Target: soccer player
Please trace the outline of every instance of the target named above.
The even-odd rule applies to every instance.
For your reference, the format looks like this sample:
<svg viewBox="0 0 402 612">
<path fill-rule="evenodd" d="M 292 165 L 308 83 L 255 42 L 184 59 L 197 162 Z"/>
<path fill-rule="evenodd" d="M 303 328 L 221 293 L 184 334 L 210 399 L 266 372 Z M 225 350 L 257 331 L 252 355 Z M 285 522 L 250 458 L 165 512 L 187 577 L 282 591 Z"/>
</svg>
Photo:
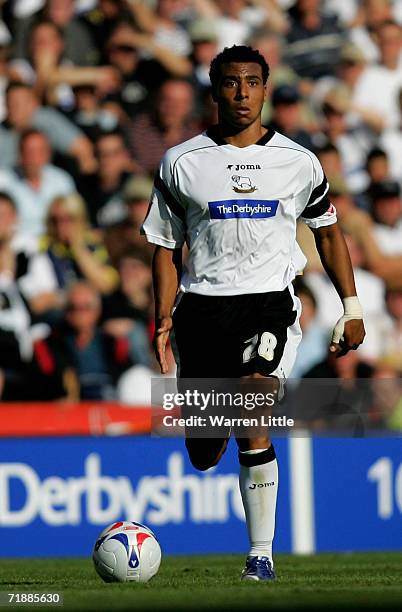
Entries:
<svg viewBox="0 0 402 612">
<path fill-rule="evenodd" d="M 156 320 L 155 349 L 162 373 L 167 373 L 165 349 L 170 332 L 174 329 L 180 378 L 214 378 L 265 379 L 276 384 L 289 376 L 301 334 L 299 323 L 300 303 L 294 293 L 292 283 L 302 254 L 296 242 L 296 222 L 299 217 L 312 229 L 322 262 L 344 305 L 344 314 L 335 327 L 329 351 L 341 356 L 360 345 L 365 335 L 361 308 L 357 296 L 349 254 L 337 222 L 335 209 L 327 197 L 328 184 L 318 160 L 313 153 L 280 134 L 261 126 L 261 111 L 265 100 L 269 67 L 258 51 L 246 46 L 226 48 L 211 62 L 210 75 L 214 100 L 218 106 L 218 124 L 205 132 L 167 151 L 161 163 L 143 230 L 149 242 L 156 244 L 153 262 Z M 240 471 L 240 489 L 245 510 L 250 546 L 242 578 L 252 580 L 271 580 L 275 577 L 272 557 L 278 477 L 277 461 L 272 443 L 265 434 L 238 439 Z M 190 459 L 196 468 L 205 470 L 217 464 L 227 445 L 228 435 L 211 439 L 187 437 L 186 444 Z M 188 255 L 182 270 L 182 246 L 187 243 Z"/>
</svg>

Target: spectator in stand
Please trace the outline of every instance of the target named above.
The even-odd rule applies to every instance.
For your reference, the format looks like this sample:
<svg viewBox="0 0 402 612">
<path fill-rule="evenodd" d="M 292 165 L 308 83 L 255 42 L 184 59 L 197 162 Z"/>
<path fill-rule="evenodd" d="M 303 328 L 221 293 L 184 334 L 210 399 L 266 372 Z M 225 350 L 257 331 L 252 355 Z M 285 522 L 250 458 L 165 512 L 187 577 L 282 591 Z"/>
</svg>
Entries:
<svg viewBox="0 0 402 612">
<path fill-rule="evenodd" d="M 268 82 L 267 81 L 269 95 L 273 89 L 282 85 L 291 85 L 297 87 L 301 84 L 302 88 L 305 84 L 291 67 L 285 63 L 283 58 L 285 47 L 285 40 L 281 34 L 264 29 L 255 32 L 250 40 L 250 45 L 254 48 L 258 49 L 269 65 L 270 71 Z M 306 93 L 309 91 L 307 88 Z"/>
<path fill-rule="evenodd" d="M 120 287 L 113 293 L 104 299 L 103 318 L 103 328 L 109 334 L 117 338 L 123 336 L 129 338 L 130 350 L 130 356 L 134 363 L 150 367 L 153 363 L 149 331 L 151 327 L 151 302 L 151 281 L 150 258 L 145 256 L 143 252 L 137 249 L 131 249 L 121 258 L 118 268 L 120 280 Z"/>
<path fill-rule="evenodd" d="M 67 397 L 74 400 L 110 400 L 116 398 L 115 385 L 120 375 L 132 365 L 129 354 L 129 344 L 126 336 L 121 336 L 117 339 L 105 333 L 100 326 L 101 308 L 101 302 L 99 294 L 93 286 L 86 282 L 81 281 L 72 286 L 69 290 L 67 297 L 66 312 L 64 321 L 60 328 L 56 329 L 47 344 L 49 352 L 58 362 L 63 364 L 54 375 L 69 368 L 75 375 L 63 380 Z"/>
<path fill-rule="evenodd" d="M 9 81 L 12 76 L 12 71 L 9 63 L 10 49 L 8 46 L 0 44 L 0 124 L 5 119 L 6 115 L 6 89 Z"/>
<path fill-rule="evenodd" d="M 386 127 L 393 128 L 398 126 L 400 119 L 398 100 L 398 94 L 402 84 L 402 71 L 400 67 L 400 58 L 402 46 L 402 30 L 400 25 L 395 22 L 389 21 L 382 24 L 377 30 L 377 35 L 380 52 L 380 62 L 376 65 L 368 65 L 362 73 L 353 93 L 353 102 L 358 106 L 381 114 L 385 122 Z"/>
<path fill-rule="evenodd" d="M 44 337 L 48 332 L 47 326 L 36 324 L 46 310 L 60 305 L 56 290 L 57 284 L 49 261 L 45 256 L 32 252 L 26 247 L 16 245 L 15 236 L 18 219 L 16 205 L 8 194 L 0 192 L 0 396 L 3 400 L 12 399 L 27 399 L 34 397 L 35 386 L 27 386 L 26 382 L 33 355 L 35 340 Z"/>
<path fill-rule="evenodd" d="M 268 31 L 264 30 L 257 30 L 250 40 L 250 46 L 257 49 L 263 55 L 269 66 L 270 71 L 269 78 L 267 82 L 267 90 L 268 94 L 267 99 L 264 105 L 262 117 L 264 125 L 268 124 L 272 117 L 272 94 L 273 90 L 283 85 L 287 85 L 295 87 L 304 96 L 309 96 L 311 92 L 310 82 L 302 80 L 294 71 L 290 66 L 284 63 L 283 58 L 285 43 L 284 38 L 278 33 Z M 311 113 L 306 111 L 305 106 L 302 110 L 302 116 L 311 119 Z"/>
<path fill-rule="evenodd" d="M 108 63 L 119 71 L 122 83 L 120 89 L 107 97 L 106 101 L 109 107 L 121 121 L 127 121 L 141 111 L 145 109 L 150 91 L 157 86 L 159 79 L 166 76 L 160 68 L 159 74 L 155 74 L 155 70 L 147 70 L 149 62 L 140 59 L 136 41 L 138 34 L 132 25 L 122 22 L 115 27 L 107 42 L 106 50 Z"/>
<path fill-rule="evenodd" d="M 27 34 L 28 40 L 28 54 L 26 59 L 16 59 L 11 62 L 11 66 L 16 73 L 19 80 L 33 86 L 38 97 L 41 101 L 45 97 L 49 73 L 56 69 L 59 64 L 63 62 L 64 48 L 64 41 L 62 33 L 58 27 L 50 21 L 46 20 L 41 20 L 33 23 Z"/>
<path fill-rule="evenodd" d="M 134 236 L 131 244 L 136 245 L 142 249 L 146 243 L 142 240 L 143 236 L 139 235 L 140 229 L 147 213 L 152 193 L 152 182 L 149 178 L 137 176 L 131 178 L 125 186 L 123 193 L 127 209 L 127 218 L 131 227 L 131 232 Z"/>
<path fill-rule="evenodd" d="M 141 31 L 153 37 L 155 43 L 159 46 L 174 52 L 175 54 L 186 57 L 190 54 L 191 48 L 190 41 L 187 33 L 183 28 L 179 26 L 176 20 L 176 16 L 181 7 L 180 2 L 169 0 L 157 0 L 154 11 L 149 4 L 141 0 L 133 2 L 127 2 L 128 9 L 130 9 L 136 25 Z"/>
<path fill-rule="evenodd" d="M 95 145 L 95 151 L 98 162 L 98 168 L 95 174 L 83 176 L 78 182 L 78 190 L 87 203 L 90 223 L 95 228 L 104 228 L 122 220 L 125 215 L 125 209 L 122 194 L 123 187 L 135 169 L 127 148 L 122 134 L 118 130 L 98 135 Z"/>
<path fill-rule="evenodd" d="M 374 228 L 374 234 L 378 245 L 382 253 L 386 255 L 402 255 L 402 211 L 401 190 L 400 185 L 396 182 L 389 180 L 373 185 L 371 190 L 372 202 L 372 215 L 375 221 Z"/>
<path fill-rule="evenodd" d="M 115 112 L 103 103 L 104 97 L 96 85 L 80 85 L 72 88 L 74 99 L 74 108 L 70 116 L 74 124 L 94 143 L 100 134 L 108 132 L 119 130 L 119 119 Z"/>
<path fill-rule="evenodd" d="M 16 166 L 18 159 L 18 149 L 19 137 L 23 131 L 33 128 L 41 131 L 47 136 L 52 149 L 56 153 L 65 156 L 71 156 L 76 161 L 79 171 L 85 174 L 95 170 L 96 164 L 92 145 L 79 129 L 55 109 L 48 107 L 41 107 L 37 97 L 31 87 L 25 84 L 17 82 L 12 82 L 8 85 L 6 95 L 7 117 L 0 127 L 0 165 L 8 167 Z"/>
<path fill-rule="evenodd" d="M 366 171 L 369 179 L 368 188 L 354 197 L 356 204 L 361 208 L 368 211 L 372 210 L 372 204 L 373 200 L 372 195 L 372 189 L 378 183 L 389 180 L 391 177 L 391 173 L 389 160 L 386 154 L 382 149 L 375 147 L 368 154 L 366 160 Z"/>
<path fill-rule="evenodd" d="M 354 271 L 356 287 L 365 315 L 365 321 L 366 335 L 364 345 L 359 348 L 359 352 L 367 361 L 372 363 L 381 356 L 382 352 L 382 329 L 385 323 L 385 285 L 381 279 L 363 268 L 365 263 L 363 251 L 349 234 L 345 236 Z M 315 295 L 317 302 L 317 322 L 328 336 L 339 317 L 338 314 L 342 312 L 342 306 L 335 291 L 327 281 L 324 271 L 319 272 L 306 272 L 304 279 L 306 284 Z"/>
<path fill-rule="evenodd" d="M 382 356 L 386 359 L 390 360 L 398 369 L 402 371 L 402 289 L 397 290 L 388 290 L 386 294 L 387 318 L 386 325 L 382 327 L 383 337 Z"/>
<path fill-rule="evenodd" d="M 330 433 L 340 431 L 362 437 L 367 423 L 370 394 L 369 386 L 366 380 L 373 375 L 374 369 L 362 359 L 358 351 L 353 351 L 338 359 L 330 351 L 325 359 L 311 368 L 305 375 L 297 389 L 295 399 L 295 405 L 297 412 L 294 417 L 316 432 L 322 430 Z M 310 379 L 328 379 L 317 384 Z"/>
<path fill-rule="evenodd" d="M 314 80 L 324 76 L 334 74 L 339 61 L 340 50 L 344 42 L 344 34 L 337 22 L 336 17 L 324 16 L 321 10 L 321 0 L 297 0 L 289 11 L 291 20 L 287 38 L 287 43 L 285 59 L 300 77 Z"/>
<path fill-rule="evenodd" d="M 292 378 L 300 378 L 315 365 L 320 362 L 325 358 L 327 351 L 329 333 L 318 320 L 317 311 L 317 302 L 314 294 L 308 286 L 298 278 L 295 284 L 295 293 L 300 300 L 302 305 L 302 313 L 300 317 L 300 324 L 303 334 L 292 373 Z"/>
<path fill-rule="evenodd" d="M 108 39 L 106 47 L 107 59 L 111 66 L 118 70 L 122 83 L 120 89 L 105 98 L 109 108 L 115 108 L 115 112 L 121 120 L 133 119 L 138 112 L 146 109 L 149 97 L 163 81 L 170 77 L 187 77 L 191 75 L 191 64 L 189 60 L 170 49 L 159 44 L 148 34 L 139 33 L 134 26 L 126 22 L 121 22 L 115 28 Z"/>
<path fill-rule="evenodd" d="M 97 48 L 98 56 L 102 57 L 104 53 L 105 42 L 109 37 L 116 25 L 122 21 L 130 21 L 131 13 L 127 7 L 127 0 L 98 0 L 95 6 L 90 8 L 81 17 L 82 22 L 86 25 Z"/>
<path fill-rule="evenodd" d="M 332 94 L 334 94 L 335 100 L 335 106 L 341 106 L 347 117 L 347 124 L 350 129 L 362 123 L 374 132 L 375 138 L 381 133 L 385 126 L 385 121 L 381 114 L 368 107 L 366 103 L 362 106 L 359 106 L 353 102 L 354 93 L 366 66 L 365 60 L 360 49 L 350 43 L 343 44 L 340 54 L 339 64 L 335 75 L 321 78 L 315 83 L 312 95 L 312 102 L 318 113 L 327 98 L 331 102 Z"/>
<path fill-rule="evenodd" d="M 340 61 L 339 68 L 337 72 L 338 81 L 346 86 L 350 94 L 352 94 L 366 65 L 366 62 L 359 48 L 350 43 L 346 43 L 342 48 L 340 54 Z M 382 129 L 383 125 L 380 125 L 380 129 Z"/>
<path fill-rule="evenodd" d="M 197 129 L 190 119 L 193 108 L 193 90 L 190 83 L 184 80 L 172 79 L 162 84 L 160 88 L 152 110 L 138 116 L 129 133 L 129 143 L 134 159 L 145 172 L 153 175 L 159 166 L 161 158 L 167 149 L 196 135 Z"/>
<path fill-rule="evenodd" d="M 120 86 L 119 76 L 116 70 L 109 66 L 92 67 L 74 66 L 70 61 L 66 61 L 64 55 L 64 41 L 62 32 L 55 24 L 48 20 L 35 23 L 30 31 L 29 60 L 16 60 L 12 63 L 12 67 L 22 81 L 33 87 L 39 99 L 45 100 L 51 104 L 59 107 L 65 111 L 69 111 L 73 107 L 74 99 L 72 87 L 83 85 L 95 85 L 104 95 L 115 90 Z"/>
<path fill-rule="evenodd" d="M 361 21 L 362 18 L 359 12 L 361 0 L 322 0 L 322 9 L 325 14 L 331 14 L 336 16 L 342 26 L 346 28 L 350 28 Z"/>
<path fill-rule="evenodd" d="M 205 90 L 202 100 L 202 113 L 197 115 L 197 123 L 199 126 L 199 132 L 205 131 L 218 122 L 218 112 L 217 105 L 214 101 L 212 95 L 212 89 L 208 90 Z"/>
<path fill-rule="evenodd" d="M 329 141 L 325 141 L 321 146 L 315 148 L 315 152 L 323 168 L 324 172 L 327 177 L 342 177 L 344 174 L 344 170 L 341 156 L 336 146 Z"/>
<path fill-rule="evenodd" d="M 379 183 L 388 179 L 391 177 L 390 166 L 389 160 L 384 150 L 377 147 L 369 152 L 367 156 L 366 163 L 366 168 L 368 176 L 369 176 L 370 184 Z"/>
<path fill-rule="evenodd" d="M 329 196 L 337 211 L 338 220 L 343 231 L 351 235 L 363 251 L 363 256 L 366 268 L 374 274 L 384 280 L 388 287 L 402 287 L 402 256 L 387 256 L 381 251 L 374 232 L 374 226 L 371 216 L 365 211 L 357 208 L 349 192 L 345 183 L 340 177 L 330 182 L 330 187 Z"/>
<path fill-rule="evenodd" d="M 105 299 L 105 319 L 116 318 L 117 314 L 121 311 L 126 313 L 132 311 L 134 318 L 141 319 L 148 327 L 151 323 L 152 309 L 152 275 L 149 255 L 140 248 L 131 247 L 122 257 L 119 263 L 118 268 L 120 276 L 120 287 L 112 294 Z M 116 316 L 110 316 L 114 314 L 116 312 Z"/>
<path fill-rule="evenodd" d="M 402 162 L 401 158 L 402 142 L 402 87 L 398 92 L 398 102 L 399 118 L 398 125 L 394 128 L 385 129 L 382 133 L 379 140 L 379 144 L 384 150 L 389 158 L 390 166 L 390 176 L 395 180 L 402 184 Z"/>
<path fill-rule="evenodd" d="M 199 12 L 206 17 L 213 18 L 215 22 L 218 35 L 218 47 L 221 51 L 225 46 L 229 47 L 235 44 L 244 44 L 257 29 L 265 29 L 271 32 L 283 33 L 287 31 L 288 27 L 288 20 L 276 0 L 268 0 L 263 3 L 255 0 L 248 2 L 244 0 L 220 0 L 215 3 L 199 3 Z"/>
<path fill-rule="evenodd" d="M 157 365 L 153 354 L 150 350 L 154 329 L 153 320 L 152 275 L 150 266 L 151 256 L 142 249 L 134 248 L 129 248 L 122 257 L 118 266 L 121 282 L 119 289 L 104 300 L 104 329 L 110 334 L 117 338 L 122 334 L 127 334 L 130 348 L 130 356 L 136 365 L 121 376 L 118 385 L 118 392 L 119 400 L 131 404 L 140 404 L 151 405 L 151 385 L 152 379 L 159 375 Z M 175 376 L 176 366 L 169 342 L 166 348 L 166 358 L 169 365 L 168 376 Z"/>
<path fill-rule="evenodd" d="M 15 57 L 18 58 L 28 59 L 30 52 L 28 44 L 31 31 L 36 22 L 43 20 L 47 20 L 58 28 L 62 34 L 65 41 L 65 49 L 64 54 L 65 58 L 74 64 L 79 65 L 91 65 L 96 63 L 97 57 L 97 53 L 89 31 L 86 25 L 75 14 L 75 0 L 47 0 L 43 9 L 32 15 L 23 19 L 15 20 L 14 25 L 15 47 Z"/>
<path fill-rule="evenodd" d="M 227 0 L 219 0 L 218 5 L 221 14 L 217 16 L 218 42 L 219 51 L 225 47 L 229 47 L 235 44 L 244 44 L 252 33 L 252 26 L 242 18 L 242 12 L 245 8 L 245 4 L 244 0 L 237 0 L 233 1 Z"/>
<path fill-rule="evenodd" d="M 383 358 L 377 365 L 371 382 L 372 398 L 372 408 L 370 411 L 370 427 L 379 431 L 384 430 L 389 430 L 397 432 L 402 432 L 402 360 L 397 365 L 392 358 Z"/>
<path fill-rule="evenodd" d="M 335 145 L 341 155 L 343 169 L 348 186 L 352 193 L 359 193 L 368 187 L 368 178 L 365 169 L 367 154 L 372 149 L 376 142 L 378 134 L 372 130 L 378 114 L 371 113 L 369 118 L 353 106 L 348 90 L 345 86 L 337 86 L 326 94 L 323 103 L 323 119 L 322 130 L 329 142 Z M 378 128 L 381 126 L 376 124 Z"/>
<path fill-rule="evenodd" d="M 357 47 L 350 43 L 347 43 L 341 48 L 339 69 L 337 74 L 339 81 L 346 85 L 350 93 L 353 94 L 355 88 L 367 64 L 361 50 Z"/>
<path fill-rule="evenodd" d="M 362 251 L 364 264 L 369 271 L 384 281 L 388 287 L 402 288 L 402 256 L 387 256 L 382 253 L 375 238 L 372 217 L 365 211 L 357 208 L 344 181 L 341 176 L 329 177 L 330 188 L 328 194 L 329 199 L 334 205 L 337 211 L 338 221 L 342 230 L 353 237 Z M 323 270 L 319 263 L 318 254 L 315 247 L 311 232 L 302 231 L 299 223 L 297 235 L 297 240 L 308 260 L 308 268 L 318 272 Z"/>
<path fill-rule="evenodd" d="M 286 136 L 306 148 L 312 150 L 313 146 L 312 140 L 310 134 L 302 127 L 301 108 L 301 97 L 297 88 L 290 85 L 281 85 L 273 91 L 271 100 L 273 109 L 271 127 L 275 130 Z"/>
<path fill-rule="evenodd" d="M 386 22 L 394 19 L 393 10 L 393 2 L 389 0 L 362 0 L 360 10 L 360 14 L 356 24 L 349 30 L 349 36 L 352 42 L 358 47 L 368 63 L 373 64 L 377 63 L 380 59 L 380 52 L 378 46 L 377 32 L 379 27 Z"/>
<path fill-rule="evenodd" d="M 84 201 L 77 193 L 64 197 L 56 198 L 49 207 L 47 218 L 47 234 L 40 240 L 40 248 L 42 252 L 47 254 L 53 267 L 54 273 L 57 279 L 58 286 L 62 291 L 78 280 L 83 280 L 92 284 L 95 289 L 101 293 L 106 294 L 112 291 L 116 287 L 118 280 L 116 271 L 109 263 L 107 251 L 104 246 L 89 228 Z"/>
<path fill-rule="evenodd" d="M 192 81 L 194 86 L 196 104 L 198 107 L 202 103 L 205 92 L 210 90 L 211 86 L 209 75 L 209 70 L 212 59 L 217 55 L 217 37 L 216 24 L 212 19 L 202 18 L 198 18 L 192 22 L 189 32 L 192 44 L 193 77 Z"/>
<path fill-rule="evenodd" d="M 144 236 L 140 235 L 140 228 L 146 215 L 151 197 L 153 184 L 152 180 L 147 177 L 141 176 L 136 176 L 130 178 L 123 188 L 123 197 L 125 205 L 125 216 L 122 221 L 106 228 L 104 236 L 104 241 L 113 264 L 117 265 L 121 258 L 130 248 L 134 247 L 149 255 L 150 261 L 154 249 L 146 240 Z"/>
<path fill-rule="evenodd" d="M 18 209 L 19 219 L 19 232 L 31 238 L 37 238 L 45 231 L 45 219 L 49 205 L 56 196 L 64 196 L 74 192 L 75 188 L 73 180 L 65 171 L 50 164 L 51 151 L 47 137 L 42 132 L 31 129 L 22 133 L 19 144 L 20 150 L 20 163 L 12 170 L 0 170 L 0 186 L 3 190 L 8 192 L 15 201 Z"/>
</svg>

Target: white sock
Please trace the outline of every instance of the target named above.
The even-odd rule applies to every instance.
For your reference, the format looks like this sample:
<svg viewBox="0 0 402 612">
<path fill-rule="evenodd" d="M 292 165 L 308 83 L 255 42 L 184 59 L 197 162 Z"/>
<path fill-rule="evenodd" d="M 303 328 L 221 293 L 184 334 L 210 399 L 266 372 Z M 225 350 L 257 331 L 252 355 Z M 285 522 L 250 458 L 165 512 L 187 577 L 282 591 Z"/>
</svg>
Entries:
<svg viewBox="0 0 402 612">
<path fill-rule="evenodd" d="M 269 449 L 261 449 L 239 452 L 240 467 L 239 484 L 245 512 L 250 545 L 249 556 L 267 556 L 273 565 L 272 554 L 272 544 L 275 527 L 275 515 L 278 485 L 278 465 L 272 445 Z M 264 456 L 259 457 L 263 452 Z"/>
</svg>

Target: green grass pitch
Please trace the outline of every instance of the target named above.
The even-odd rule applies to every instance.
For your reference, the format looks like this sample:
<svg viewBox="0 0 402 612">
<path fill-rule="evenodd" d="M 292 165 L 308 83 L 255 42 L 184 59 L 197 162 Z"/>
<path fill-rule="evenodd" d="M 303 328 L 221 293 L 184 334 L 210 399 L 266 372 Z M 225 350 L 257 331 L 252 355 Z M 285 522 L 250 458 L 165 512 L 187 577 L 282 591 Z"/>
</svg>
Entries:
<svg viewBox="0 0 402 612">
<path fill-rule="evenodd" d="M 148 611 L 169 610 L 180 611 L 203 610 L 307 610 L 331 609 L 386 610 L 402 610 L 402 553 L 372 553 L 368 554 L 322 554 L 309 557 L 276 555 L 276 569 L 279 579 L 274 583 L 254 583 L 240 582 L 239 577 L 245 557 L 236 555 L 218 556 L 164 557 L 158 575 L 148 584 L 105 584 L 96 575 L 90 559 L 24 560 L 0 560 L 0 592 L 29 592 L 57 591 L 63 592 L 65 606 L 46 608 L 65 612 L 69 610 L 113 611 L 117 610 Z M 25 604 L 17 609 L 28 609 Z M 29 609 L 45 609 L 37 606 Z"/>
</svg>

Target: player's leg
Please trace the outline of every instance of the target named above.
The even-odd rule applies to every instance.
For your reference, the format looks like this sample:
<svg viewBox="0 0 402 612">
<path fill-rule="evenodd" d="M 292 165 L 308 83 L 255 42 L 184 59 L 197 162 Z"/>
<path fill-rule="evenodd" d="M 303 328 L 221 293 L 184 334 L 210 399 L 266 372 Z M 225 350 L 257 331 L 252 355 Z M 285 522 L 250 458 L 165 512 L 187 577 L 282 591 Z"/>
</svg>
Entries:
<svg viewBox="0 0 402 612">
<path fill-rule="evenodd" d="M 278 466 L 273 445 L 267 431 L 253 432 L 252 437 L 237 437 L 237 442 L 239 449 L 239 461 L 240 465 L 239 478 L 240 489 L 245 513 L 250 546 L 242 578 L 252 580 L 274 579 L 272 549 L 275 527 L 275 519 L 278 484 Z M 244 392 L 255 392 L 254 380 L 264 381 L 265 393 L 277 393 L 279 386 L 278 380 L 274 378 L 267 378 L 259 374 L 254 374 L 240 382 Z M 264 413 L 268 415 L 268 406 Z M 260 384 L 257 390 L 262 391 Z"/>
<path fill-rule="evenodd" d="M 222 300 L 191 294 L 183 294 L 173 316 L 174 332 L 172 339 L 172 346 L 179 372 L 178 387 L 181 393 L 194 390 L 207 392 L 219 386 L 220 381 L 215 379 L 220 376 L 228 376 L 227 372 L 222 371 L 222 363 L 230 370 L 231 366 L 220 352 L 220 347 L 228 344 L 222 337 L 219 322 Z M 195 425 L 186 427 L 186 447 L 191 463 L 196 469 L 204 471 L 217 464 L 225 451 L 230 437 L 230 427 L 218 427 L 213 431 L 209 428 L 202 427 Z M 200 408 L 192 406 L 184 406 L 181 413 L 185 416 L 201 416 Z"/>
<path fill-rule="evenodd" d="M 238 436 L 240 472 L 239 476 L 241 493 L 245 511 L 250 544 L 250 548 L 243 577 L 253 580 L 270 579 L 274 578 L 272 552 L 272 544 L 274 536 L 276 505 L 278 486 L 278 466 L 274 448 L 270 440 L 268 431 L 263 433 L 250 430 L 249 435 Z M 301 332 L 299 323 L 300 309 L 300 301 L 294 295 L 292 286 L 281 294 L 269 295 L 256 297 L 257 329 L 254 334 L 248 330 L 246 345 L 243 354 L 244 368 L 251 372 L 251 379 L 242 380 L 243 386 L 255 382 L 266 384 L 268 393 L 276 393 L 280 397 L 283 392 L 284 381 L 289 377 L 296 355 L 296 350 L 301 338 Z"/>
</svg>

